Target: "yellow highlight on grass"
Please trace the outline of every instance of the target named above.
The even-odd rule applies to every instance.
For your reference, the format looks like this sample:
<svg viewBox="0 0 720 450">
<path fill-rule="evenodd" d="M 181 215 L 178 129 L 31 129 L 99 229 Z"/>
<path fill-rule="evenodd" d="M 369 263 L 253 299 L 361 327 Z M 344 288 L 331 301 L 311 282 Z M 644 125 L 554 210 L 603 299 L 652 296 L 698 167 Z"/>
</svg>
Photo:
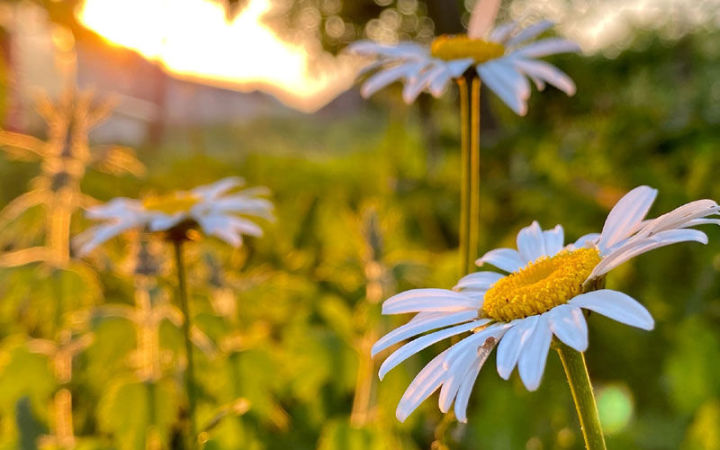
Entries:
<svg viewBox="0 0 720 450">
<path fill-rule="evenodd" d="M 503 55 L 505 50 L 503 45 L 495 42 L 491 42 L 480 39 L 474 39 L 464 35 L 441 35 L 431 42 L 431 54 L 433 57 L 448 61 L 468 58 L 472 58 L 476 63 L 480 63 L 495 59 Z"/>
<path fill-rule="evenodd" d="M 585 248 L 572 251 L 563 251 L 552 257 L 544 257 L 532 262 L 522 269 L 498 281 L 484 296 L 483 310 L 486 316 L 501 321 L 508 321 L 544 313 L 557 306 L 565 303 L 583 292 L 583 284 L 596 265 L 600 263 L 601 257 L 598 250 L 593 248 Z"/>
</svg>

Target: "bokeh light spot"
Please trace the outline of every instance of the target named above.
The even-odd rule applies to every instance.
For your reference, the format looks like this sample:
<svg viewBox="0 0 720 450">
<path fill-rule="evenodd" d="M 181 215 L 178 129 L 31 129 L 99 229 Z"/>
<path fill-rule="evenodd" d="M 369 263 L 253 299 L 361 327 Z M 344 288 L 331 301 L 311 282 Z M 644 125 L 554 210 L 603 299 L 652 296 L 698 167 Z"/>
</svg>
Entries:
<svg viewBox="0 0 720 450">
<path fill-rule="evenodd" d="M 632 396 L 627 386 L 614 384 L 603 387 L 597 390 L 597 400 L 600 418 L 604 430 L 606 434 L 614 434 L 623 430 L 629 423 L 632 418 L 634 412 L 634 408 Z"/>
</svg>

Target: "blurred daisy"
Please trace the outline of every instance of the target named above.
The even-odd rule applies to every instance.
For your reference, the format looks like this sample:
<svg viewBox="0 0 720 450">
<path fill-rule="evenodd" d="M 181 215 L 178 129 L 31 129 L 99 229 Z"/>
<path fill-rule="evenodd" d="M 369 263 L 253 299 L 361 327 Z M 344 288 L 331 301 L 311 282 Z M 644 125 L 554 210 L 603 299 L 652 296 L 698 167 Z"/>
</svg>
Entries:
<svg viewBox="0 0 720 450">
<path fill-rule="evenodd" d="M 514 21 L 492 28 L 499 8 L 500 0 L 478 0 L 471 14 L 467 35 L 444 35 L 436 38 L 429 47 L 409 42 L 391 46 L 365 40 L 350 45 L 349 50 L 357 54 L 376 57 L 377 61 L 367 67 L 364 71 L 377 71 L 362 86 L 361 92 L 366 98 L 394 81 L 404 81 L 403 98 L 406 103 L 412 103 L 422 91 L 427 91 L 436 97 L 441 95 L 450 80 L 459 78 L 470 69 L 517 114 L 525 115 L 527 111 L 527 101 L 530 95 L 529 77 L 541 91 L 547 82 L 571 96 L 575 93 L 575 84 L 567 75 L 555 67 L 537 59 L 554 54 L 581 51 L 576 43 L 561 38 L 545 38 L 528 44 L 527 42 L 552 27 L 552 22 L 542 21 L 524 28 Z"/>
<path fill-rule="evenodd" d="M 271 218 L 272 203 L 264 198 L 270 192 L 265 188 L 252 188 L 236 191 L 245 183 L 241 178 L 230 177 L 209 185 L 198 187 L 189 191 L 178 191 L 162 196 L 149 196 L 141 200 L 125 198 L 116 198 L 105 204 L 87 209 L 87 217 L 102 223 L 85 231 L 76 238 L 75 243 L 78 247 L 80 254 L 86 254 L 102 243 L 130 229 L 143 229 L 153 232 L 182 233 L 195 228 L 201 230 L 204 234 L 217 237 L 231 245 L 236 247 L 242 244 L 242 235 L 261 236 L 262 231 L 260 227 L 244 216 Z"/>
<path fill-rule="evenodd" d="M 563 228 L 559 225 L 550 230 L 542 230 L 536 221 L 517 234 L 517 250 L 505 248 L 490 251 L 476 262 L 491 264 L 510 274 L 485 271 L 464 276 L 453 289 L 415 289 L 393 296 L 383 304 L 383 314 L 418 313 L 411 321 L 382 337 L 372 349 L 373 355 L 401 341 L 432 330 L 441 329 L 417 338 L 399 348 L 384 361 L 379 372 L 380 377 L 412 355 L 441 340 L 467 332 L 473 333 L 434 358 L 415 378 L 403 396 L 397 408 L 397 418 L 403 422 L 413 410 L 440 387 L 439 408 L 446 413 L 454 402 L 457 419 L 465 423 L 468 400 L 477 375 L 493 348 L 497 345 L 497 371 L 506 380 L 517 365 L 521 381 L 531 391 L 539 386 L 553 335 L 573 349 L 583 353 L 588 347 L 587 325 L 582 310 L 590 310 L 624 324 L 648 330 L 654 327 L 653 318 L 641 304 L 624 293 L 608 289 L 591 290 L 600 287 L 608 271 L 638 255 L 663 246 L 686 241 L 708 242 L 704 232 L 688 228 L 703 224 L 720 224 L 716 217 L 720 210 L 716 202 L 709 200 L 691 202 L 655 219 L 644 219 L 657 194 L 656 190 L 642 185 L 626 194 L 609 213 L 601 233 L 584 236 L 565 247 Z"/>
</svg>

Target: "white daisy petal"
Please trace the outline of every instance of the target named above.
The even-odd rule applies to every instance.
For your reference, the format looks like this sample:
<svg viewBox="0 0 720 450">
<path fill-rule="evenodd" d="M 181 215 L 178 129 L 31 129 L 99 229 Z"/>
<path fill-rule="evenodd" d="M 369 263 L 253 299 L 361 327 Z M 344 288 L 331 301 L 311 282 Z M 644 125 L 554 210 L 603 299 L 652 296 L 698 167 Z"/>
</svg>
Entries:
<svg viewBox="0 0 720 450">
<path fill-rule="evenodd" d="M 506 47 L 511 47 L 530 39 L 534 38 L 546 31 L 554 25 L 554 23 L 550 21 L 546 20 L 542 20 L 524 29 L 507 41 Z"/>
<path fill-rule="evenodd" d="M 531 90 L 529 83 L 525 77 L 514 68 L 512 58 L 500 58 L 487 64 L 489 64 L 501 73 L 501 80 L 509 86 L 510 86 L 515 96 L 523 103 L 523 110 L 527 110 L 524 104 L 529 97 L 530 96 Z"/>
<path fill-rule="evenodd" d="M 503 44 L 505 44 L 507 40 L 516 29 L 517 29 L 518 25 L 516 21 L 512 21 L 510 22 L 504 23 L 494 28 L 489 37 L 490 42 L 497 42 Z"/>
<path fill-rule="evenodd" d="M 169 229 L 173 227 L 181 222 L 186 218 L 184 214 L 180 213 L 171 215 L 167 215 L 162 213 L 154 213 L 149 220 L 148 228 L 152 231 L 164 231 Z"/>
<path fill-rule="evenodd" d="M 465 376 L 460 386 L 456 395 L 454 411 L 457 419 L 460 423 L 467 423 L 467 407 L 472 389 L 484 362 L 479 356 L 471 366 L 469 371 Z"/>
<path fill-rule="evenodd" d="M 623 245 L 612 250 L 593 270 L 588 279 L 592 279 L 597 278 L 607 273 L 614 268 L 639 255 L 661 247 L 681 242 L 695 241 L 704 244 L 708 244 L 708 239 L 706 234 L 700 231 L 692 229 L 678 229 L 659 232 L 648 238 L 630 239 Z"/>
<path fill-rule="evenodd" d="M 712 200 L 698 200 L 683 205 L 657 218 L 646 221 L 638 231 L 636 237 L 647 236 L 659 232 L 679 228 L 684 228 L 691 225 L 686 225 L 691 221 L 713 215 L 718 213 L 718 204 Z"/>
<path fill-rule="evenodd" d="M 211 236 L 214 236 L 225 242 L 235 248 L 242 246 L 243 240 L 242 235 L 238 233 L 231 229 L 225 228 L 218 228 L 210 233 L 205 233 Z"/>
<path fill-rule="evenodd" d="M 136 226 L 136 224 L 131 222 L 119 222 L 108 225 L 102 225 L 91 228 L 80 234 L 74 239 L 74 246 L 78 248 L 78 252 L 79 256 L 84 256 L 100 245 L 109 240 Z"/>
<path fill-rule="evenodd" d="M 434 78 L 428 87 L 429 93 L 435 97 L 440 97 L 446 89 L 449 82 L 451 78 L 451 74 L 447 70 L 445 67 L 445 70 Z"/>
<path fill-rule="evenodd" d="M 481 319 L 481 320 L 459 325 L 439 331 L 434 332 L 416 339 L 404 345 L 394 352 L 384 361 L 379 370 L 379 378 L 383 379 L 387 372 L 405 360 L 409 357 L 435 343 L 448 338 L 471 330 L 487 323 L 487 319 Z"/>
<path fill-rule="evenodd" d="M 528 58 L 539 58 L 555 54 L 564 53 L 572 53 L 581 51 L 580 47 L 574 42 L 565 39 L 557 38 L 547 38 L 534 42 L 513 52 L 512 54 Z"/>
<path fill-rule="evenodd" d="M 628 193 L 621 199 L 617 203 L 610 212 L 603 227 L 601 235 L 598 245 L 602 252 L 608 249 L 628 236 L 635 226 L 642 221 L 647 214 L 657 195 L 657 190 L 651 188 L 647 186 L 639 186 Z"/>
<path fill-rule="evenodd" d="M 486 263 L 488 263 L 498 268 L 507 272 L 513 272 L 522 268 L 525 264 L 517 250 L 505 248 L 500 248 L 488 252 L 476 261 L 476 265 L 481 266 Z"/>
<path fill-rule="evenodd" d="M 375 74 L 366 80 L 361 89 L 361 95 L 366 98 L 371 96 L 379 90 L 398 80 L 411 76 L 419 72 L 426 64 L 426 62 L 405 62 L 399 65 L 395 66 L 379 71 Z"/>
<path fill-rule="evenodd" d="M 396 417 L 400 422 L 404 422 L 411 413 L 426 399 L 434 392 L 438 389 L 444 380 L 446 373 L 442 363 L 447 351 L 447 350 L 437 356 L 421 370 L 408 387 L 402 397 L 396 410 Z"/>
<path fill-rule="evenodd" d="M 526 112 L 522 99 L 519 98 L 509 85 L 503 82 L 502 78 L 502 74 L 485 64 L 483 65 L 478 65 L 477 70 L 479 75 L 488 88 L 493 92 L 509 107 L 517 114 L 523 116 Z"/>
<path fill-rule="evenodd" d="M 120 220 L 129 218 L 141 213 L 143 209 L 141 203 L 136 200 L 125 198 L 115 198 L 105 204 L 91 207 L 87 209 L 85 216 L 92 220 Z"/>
<path fill-rule="evenodd" d="M 686 227 L 691 227 L 708 224 L 720 225 L 720 219 L 691 219 L 681 226 Z"/>
<path fill-rule="evenodd" d="M 366 40 L 361 40 L 352 43 L 346 47 L 346 51 L 353 53 L 365 55 L 375 55 L 379 53 L 383 46 L 378 43 L 374 41 Z"/>
<path fill-rule="evenodd" d="M 474 61 L 472 58 L 467 58 L 463 59 L 447 62 L 446 67 L 449 72 L 453 78 L 457 78 L 461 76 L 467 69 L 473 65 Z"/>
<path fill-rule="evenodd" d="M 653 329 L 654 325 L 654 320 L 646 308 L 641 304 L 629 296 L 621 292 L 607 289 L 594 291 L 579 295 L 572 299 L 569 304 L 596 312 L 619 322 L 635 327 L 647 330 Z"/>
<path fill-rule="evenodd" d="M 529 74 L 525 74 L 532 80 L 536 87 L 539 91 L 543 91 L 545 89 L 546 85 L 544 81 Z"/>
<path fill-rule="evenodd" d="M 562 225 L 556 225 L 555 229 L 543 231 L 543 237 L 544 237 L 546 256 L 553 256 L 562 250 L 564 246 L 564 231 Z"/>
<path fill-rule="evenodd" d="M 476 272 L 465 276 L 459 280 L 453 289 L 458 290 L 472 289 L 477 290 L 487 290 L 496 282 L 505 276 L 505 275 L 495 272 L 484 271 L 482 272 Z"/>
<path fill-rule="evenodd" d="M 371 353 L 373 357 L 378 353 L 395 344 L 404 340 L 431 330 L 461 323 L 478 318 L 478 310 L 462 310 L 460 311 L 451 313 L 441 312 L 426 312 L 417 314 L 413 319 L 406 324 L 395 329 L 381 338 L 373 345 Z"/>
<path fill-rule="evenodd" d="M 499 342 L 497 353 L 497 366 L 498 374 L 504 379 L 508 379 L 518 361 L 521 352 L 528 339 L 533 333 L 539 317 L 536 315 L 515 321 Z"/>
<path fill-rule="evenodd" d="M 250 215 L 267 219 L 271 219 L 273 206 L 269 200 L 260 198 L 250 198 L 243 196 L 230 196 L 226 198 L 219 198 L 206 205 L 212 212 L 235 213 L 246 215 Z"/>
<path fill-rule="evenodd" d="M 394 46 L 380 44 L 376 42 L 367 40 L 363 40 L 352 43 L 347 47 L 347 51 L 360 55 L 388 57 L 400 57 L 423 56 L 427 55 L 426 48 L 418 44 L 410 42 L 404 42 Z"/>
<path fill-rule="evenodd" d="M 572 348 L 580 352 L 584 352 L 588 346 L 588 333 L 587 324 L 580 308 L 566 304 L 557 306 L 546 313 L 548 315 L 550 328 L 558 339 Z"/>
<path fill-rule="evenodd" d="M 487 86 L 500 97 L 506 105 L 519 115 L 524 116 L 527 111 L 527 106 L 526 101 L 530 94 L 530 87 L 526 78 L 518 73 L 507 58 L 501 58 L 477 66 L 478 73 Z"/>
<path fill-rule="evenodd" d="M 438 405 L 441 412 L 446 413 L 448 412 L 457 393 L 461 385 L 468 374 L 473 369 L 473 365 L 477 359 L 477 352 L 464 352 L 462 357 L 456 360 L 452 366 L 446 369 L 448 374 L 441 388 L 438 400 Z M 448 367 L 445 363 L 444 367 Z"/>
<path fill-rule="evenodd" d="M 585 235 L 584 235 L 577 239 L 572 245 L 574 249 L 584 248 L 590 245 L 594 245 L 598 241 L 600 237 L 600 233 L 590 233 Z"/>
<path fill-rule="evenodd" d="M 436 77 L 441 76 L 445 69 L 446 68 L 441 65 L 433 67 L 429 67 L 422 73 L 414 79 L 409 80 L 404 87 L 402 96 L 404 101 L 409 104 L 413 102 L 421 92 L 425 90 Z"/>
<path fill-rule="evenodd" d="M 574 95 L 576 91 L 576 86 L 572 79 L 566 74 L 559 69 L 552 65 L 543 61 L 522 59 L 518 58 L 513 61 L 517 69 L 534 79 L 541 80 L 554 86 L 565 93 L 570 96 Z"/>
<path fill-rule="evenodd" d="M 193 216 L 205 234 L 217 237 L 236 247 L 242 244 L 242 235 L 258 236 L 262 236 L 262 229 L 254 223 L 248 220 L 233 216 L 223 215 L 202 215 L 198 214 Z"/>
<path fill-rule="evenodd" d="M 227 177 L 209 185 L 201 186 L 193 189 L 190 191 L 207 199 L 213 199 L 235 188 L 242 186 L 245 182 L 243 178 L 237 177 Z"/>
<path fill-rule="evenodd" d="M 498 342 L 500 339 L 510 327 L 508 323 L 498 323 L 496 322 L 477 332 L 463 339 L 459 342 L 451 347 L 448 352 L 444 363 L 446 368 L 454 365 L 456 360 L 466 353 L 477 353 L 477 349 L 487 344 L 488 339 L 493 338 L 494 342 Z"/>
<path fill-rule="evenodd" d="M 522 349 L 518 363 L 518 369 L 520 377 L 528 390 L 533 391 L 538 388 L 545 368 L 547 357 L 551 342 L 552 334 L 548 321 L 548 317 L 546 314 L 538 315 L 537 323 L 533 332 Z"/>
<path fill-rule="evenodd" d="M 461 385 L 460 385 L 456 396 L 454 409 L 456 417 L 461 423 L 467 423 L 467 417 L 466 410 L 469 402 L 469 398 L 478 375 L 488 357 L 492 350 L 492 347 L 481 347 L 475 359 L 471 365 L 469 371 L 465 375 Z"/>
<path fill-rule="evenodd" d="M 481 39 L 489 32 L 494 22 L 498 12 L 500 4 L 500 0 L 477 0 L 471 14 L 469 22 L 467 36 L 473 39 Z"/>
<path fill-rule="evenodd" d="M 545 247 L 545 241 L 543 232 L 536 220 L 535 220 L 531 225 L 522 229 L 517 236 L 517 246 L 519 254 L 525 263 L 528 263 L 536 260 L 548 254 Z"/>
<path fill-rule="evenodd" d="M 429 288 L 431 289 L 415 289 L 400 293 L 390 298 L 383 303 L 382 308 L 382 314 L 397 314 L 426 311 L 455 311 L 463 309 L 470 309 L 477 308 L 478 301 L 467 296 L 451 290 L 439 289 Z"/>
</svg>

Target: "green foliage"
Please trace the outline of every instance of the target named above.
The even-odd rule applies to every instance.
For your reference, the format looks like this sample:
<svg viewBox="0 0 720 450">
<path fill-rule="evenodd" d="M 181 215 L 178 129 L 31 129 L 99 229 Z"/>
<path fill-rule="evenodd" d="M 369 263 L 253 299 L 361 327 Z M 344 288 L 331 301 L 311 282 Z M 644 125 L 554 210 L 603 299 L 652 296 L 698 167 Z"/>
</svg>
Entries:
<svg viewBox="0 0 720 450">
<path fill-rule="evenodd" d="M 171 381 L 149 382 L 144 383 L 131 380 L 117 379 L 107 387 L 98 405 L 98 424 L 101 430 L 116 435 L 115 443 L 122 449 L 142 448 L 147 445 L 151 447 L 159 445 L 167 447 L 170 440 L 172 428 L 177 419 L 179 394 L 176 384 Z"/>
</svg>

